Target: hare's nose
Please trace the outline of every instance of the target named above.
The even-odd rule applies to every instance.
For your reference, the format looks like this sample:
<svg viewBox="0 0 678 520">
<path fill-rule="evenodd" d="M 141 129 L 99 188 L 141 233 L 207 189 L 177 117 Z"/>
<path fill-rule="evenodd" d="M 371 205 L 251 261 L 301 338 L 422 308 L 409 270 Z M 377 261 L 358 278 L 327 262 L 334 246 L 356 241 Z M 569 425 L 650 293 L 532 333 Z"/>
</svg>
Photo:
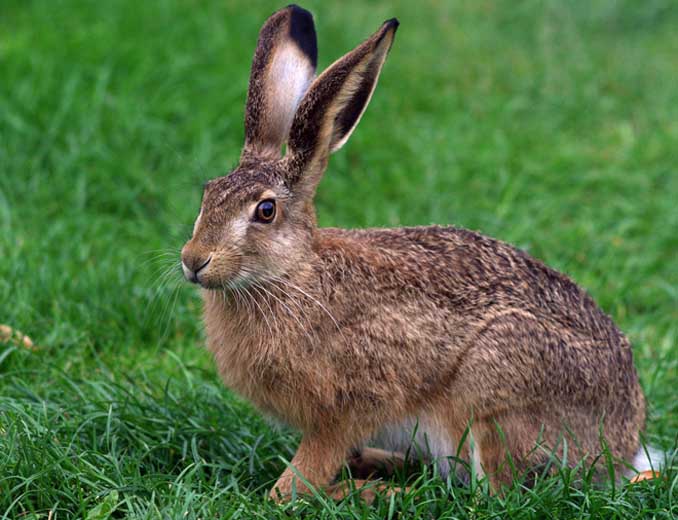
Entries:
<svg viewBox="0 0 678 520">
<path fill-rule="evenodd" d="M 187 280 L 193 283 L 198 283 L 200 282 L 199 278 L 200 272 L 206 268 L 212 259 L 212 254 L 208 255 L 206 259 L 203 255 L 193 255 L 185 253 L 182 253 L 182 269 Z"/>
</svg>

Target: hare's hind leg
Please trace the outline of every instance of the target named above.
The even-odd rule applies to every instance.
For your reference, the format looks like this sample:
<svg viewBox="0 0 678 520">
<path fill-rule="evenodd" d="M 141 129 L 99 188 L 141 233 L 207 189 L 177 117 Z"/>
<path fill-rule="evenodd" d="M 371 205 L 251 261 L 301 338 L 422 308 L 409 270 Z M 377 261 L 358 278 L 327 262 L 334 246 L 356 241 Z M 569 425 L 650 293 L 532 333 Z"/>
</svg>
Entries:
<svg viewBox="0 0 678 520">
<path fill-rule="evenodd" d="M 538 475 L 554 471 L 563 464 L 571 466 L 596 454 L 600 448 L 595 439 L 595 435 L 586 435 L 576 436 L 557 413 L 529 408 L 513 410 L 488 419 L 474 422 L 471 429 L 474 439 L 476 452 L 471 457 L 477 472 L 488 477 L 492 489 L 497 491 L 502 487 L 511 485 L 515 479 L 519 479 L 524 485 L 532 486 Z M 591 424 L 590 430 L 595 433 L 595 425 Z M 570 411 L 570 417 L 574 417 L 575 413 Z M 584 428 L 580 428 L 584 433 L 588 433 Z"/>
<path fill-rule="evenodd" d="M 545 462 L 548 458 L 544 450 L 537 447 L 543 432 L 527 413 L 517 412 L 497 418 L 474 421 L 470 431 L 471 444 L 469 448 L 470 462 L 476 475 L 480 477 L 486 476 L 493 490 L 498 491 L 503 487 L 509 487 L 515 478 L 522 478 L 533 472 L 543 469 Z"/>
<path fill-rule="evenodd" d="M 377 448 L 369 447 L 364 447 L 358 452 L 348 458 L 347 462 L 352 476 L 359 479 L 368 479 L 377 475 L 389 477 L 404 467 L 405 463 L 405 457 L 402 453 L 389 451 Z"/>
<path fill-rule="evenodd" d="M 466 405 L 473 412 L 471 429 L 478 447 L 477 458 L 493 486 L 510 484 L 515 476 L 528 477 L 542 471 L 549 460 L 566 459 L 567 465 L 573 465 L 586 457 L 600 453 L 599 433 L 601 416 L 607 408 L 610 412 L 605 417 L 606 432 L 611 431 L 610 443 L 613 455 L 625 454 L 614 441 L 619 437 L 609 427 L 619 422 L 620 414 L 610 405 L 621 391 L 618 386 L 619 379 L 614 373 L 616 351 L 565 329 L 560 329 L 547 321 L 541 321 L 523 311 L 511 311 L 497 316 L 487 323 L 475 337 L 458 369 L 453 391 L 465 395 Z"/>
</svg>

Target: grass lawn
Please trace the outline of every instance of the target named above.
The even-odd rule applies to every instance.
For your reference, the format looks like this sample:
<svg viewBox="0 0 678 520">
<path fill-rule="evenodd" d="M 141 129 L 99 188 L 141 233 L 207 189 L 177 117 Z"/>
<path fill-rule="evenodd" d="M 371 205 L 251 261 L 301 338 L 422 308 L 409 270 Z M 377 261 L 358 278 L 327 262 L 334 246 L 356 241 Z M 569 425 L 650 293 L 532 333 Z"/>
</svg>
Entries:
<svg viewBox="0 0 678 520">
<path fill-rule="evenodd" d="M 269 425 L 257 412 L 222 386 L 203 343 L 198 293 L 178 275 L 178 251 L 191 231 L 205 180 L 226 173 L 239 157 L 248 73 L 258 28 L 281 3 L 176 0 L 54 1 L 2 0 L 0 7 L 0 322 L 24 331 L 37 343 L 35 351 L 0 341 L 0 518 L 287 518 L 294 514 L 323 518 L 672 518 L 678 515 L 678 473 L 669 468 L 664 479 L 632 486 L 571 485 L 571 471 L 539 480 L 531 491 L 518 488 L 493 497 L 483 481 L 467 486 L 438 478 L 426 467 L 409 481 L 413 491 L 367 505 L 351 498 L 336 504 L 320 497 L 278 508 L 265 500 L 266 492 L 295 450 L 297 434 Z M 514 243 L 582 284 L 630 337 L 650 408 L 646 441 L 667 450 L 677 445 L 678 429 L 678 4 L 672 0 L 527 1 L 319 2 L 303 4 L 315 13 L 322 68 L 373 32 L 384 19 L 397 16 L 402 24 L 370 107 L 348 145 L 333 157 L 317 198 L 320 225 L 354 227 L 453 223 Z"/>
</svg>

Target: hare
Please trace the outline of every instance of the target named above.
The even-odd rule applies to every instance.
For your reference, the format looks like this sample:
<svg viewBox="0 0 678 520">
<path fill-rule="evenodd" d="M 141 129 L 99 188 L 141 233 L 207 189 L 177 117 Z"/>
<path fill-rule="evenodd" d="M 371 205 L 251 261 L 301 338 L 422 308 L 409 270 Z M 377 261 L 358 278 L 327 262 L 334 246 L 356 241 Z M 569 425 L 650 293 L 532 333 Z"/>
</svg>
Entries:
<svg viewBox="0 0 678 520">
<path fill-rule="evenodd" d="M 372 95 L 399 24 L 395 18 L 387 21 L 368 39 L 315 77 L 317 50 L 313 17 L 293 4 L 273 14 L 262 27 L 253 59 L 245 112 L 245 141 L 239 164 L 230 174 L 207 182 L 193 234 L 180 253 L 186 279 L 201 286 L 207 342 L 226 385 L 250 401 L 265 414 L 298 429 L 303 434 L 297 452 L 271 492 L 273 498 L 285 500 L 312 487 L 340 497 L 347 485 L 332 483 L 347 460 L 357 472 L 368 474 L 379 464 L 395 466 L 406 449 L 437 465 L 443 475 L 450 471 L 449 456 L 461 456 L 496 489 L 511 483 L 515 474 L 539 468 L 566 443 L 568 464 L 600 454 L 602 438 L 622 469 L 641 452 L 639 437 L 645 423 L 645 404 L 628 340 L 585 292 L 566 277 L 510 245 L 464 229 L 443 226 L 352 230 L 317 227 L 313 198 L 331 154 L 342 147 L 356 127 Z M 645 470 L 641 455 L 634 463 Z"/>
</svg>

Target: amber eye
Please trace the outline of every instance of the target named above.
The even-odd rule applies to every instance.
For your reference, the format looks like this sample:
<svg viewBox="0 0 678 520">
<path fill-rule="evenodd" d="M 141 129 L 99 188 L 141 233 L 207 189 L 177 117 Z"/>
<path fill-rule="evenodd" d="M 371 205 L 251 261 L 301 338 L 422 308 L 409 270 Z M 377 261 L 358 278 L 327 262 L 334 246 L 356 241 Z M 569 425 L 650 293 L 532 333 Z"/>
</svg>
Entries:
<svg viewBox="0 0 678 520">
<path fill-rule="evenodd" d="M 274 220 L 276 213 L 276 208 L 275 201 L 271 199 L 267 199 L 259 203 L 256 208 L 255 213 L 255 217 L 258 222 L 266 223 L 270 223 Z"/>
</svg>

